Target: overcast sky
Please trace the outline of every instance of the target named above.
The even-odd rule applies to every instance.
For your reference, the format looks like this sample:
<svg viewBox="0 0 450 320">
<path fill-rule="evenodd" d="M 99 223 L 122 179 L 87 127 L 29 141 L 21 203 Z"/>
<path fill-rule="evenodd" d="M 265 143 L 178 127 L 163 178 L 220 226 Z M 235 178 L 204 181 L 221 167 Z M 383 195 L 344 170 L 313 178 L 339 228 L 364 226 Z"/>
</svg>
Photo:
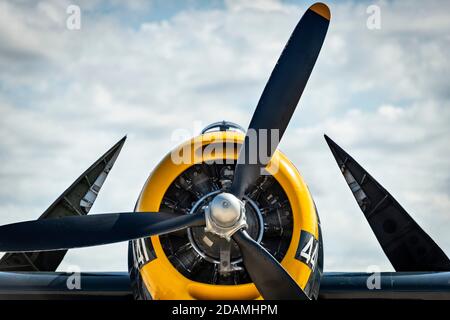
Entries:
<svg viewBox="0 0 450 320">
<path fill-rule="evenodd" d="M 131 211 L 146 179 L 159 160 L 177 144 L 171 137 L 174 130 L 182 128 L 195 134 L 210 122 L 226 119 L 247 126 L 263 88 L 284 45 L 297 22 L 312 1 L 239 0 L 233 1 L 53 1 L 0 1 L 0 224 L 37 218 L 71 182 L 105 151 L 127 133 L 128 139 L 91 212 Z M 446 252 L 450 255 L 450 152 L 449 148 L 450 92 L 448 77 L 450 73 L 450 3 L 446 1 L 343 1 L 331 2 L 332 20 L 325 43 L 307 87 L 280 146 L 304 176 L 315 198 L 323 224 L 326 271 L 365 271 L 369 265 L 378 265 L 383 270 L 393 270 L 345 183 L 323 138 L 325 132 L 351 154 L 396 197 L 403 206 Z M 126 270 L 127 244 L 122 243 L 94 248 L 71 250 L 59 270 L 64 270 L 70 265 L 79 265 L 83 271 Z M 67 8 L 71 3 L 81 7 L 81 30 L 69 30 L 66 26 Z M 381 10 L 381 29 L 367 29 L 367 6 L 377 4 Z"/>
</svg>

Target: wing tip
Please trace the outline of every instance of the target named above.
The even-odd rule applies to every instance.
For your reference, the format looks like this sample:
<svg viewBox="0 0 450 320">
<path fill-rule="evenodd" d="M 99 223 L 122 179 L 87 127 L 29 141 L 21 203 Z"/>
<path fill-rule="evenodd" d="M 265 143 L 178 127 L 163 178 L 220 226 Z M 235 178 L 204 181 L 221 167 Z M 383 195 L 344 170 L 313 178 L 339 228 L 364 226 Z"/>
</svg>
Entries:
<svg viewBox="0 0 450 320">
<path fill-rule="evenodd" d="M 329 20 L 331 19 L 331 15 L 329 7 L 325 4 L 320 2 L 318 2 L 309 7 L 309 11 L 310 10 L 321 16 L 326 19 Z"/>
<path fill-rule="evenodd" d="M 124 145 L 127 138 L 127 135 L 125 135 L 112 147 L 111 148 L 107 153 L 108 153 L 112 151 L 116 152 L 120 152 L 123 146 Z"/>
<path fill-rule="evenodd" d="M 324 138 L 330 149 L 333 150 L 336 144 L 327 134 L 324 134 Z"/>
<path fill-rule="evenodd" d="M 346 151 L 341 148 L 336 142 L 331 139 L 328 135 L 324 134 L 324 137 L 329 148 L 338 165 L 342 164 L 345 160 L 345 159 L 350 157 L 346 152 Z"/>
</svg>

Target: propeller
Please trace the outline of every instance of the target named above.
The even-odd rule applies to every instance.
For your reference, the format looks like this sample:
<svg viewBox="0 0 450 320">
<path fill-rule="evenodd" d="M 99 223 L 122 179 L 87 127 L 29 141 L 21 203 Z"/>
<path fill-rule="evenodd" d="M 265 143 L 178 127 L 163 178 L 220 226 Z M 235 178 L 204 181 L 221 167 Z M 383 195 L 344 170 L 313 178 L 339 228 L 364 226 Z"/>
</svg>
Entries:
<svg viewBox="0 0 450 320">
<path fill-rule="evenodd" d="M 272 300 L 309 300 L 309 298 L 291 277 L 289 274 L 267 250 L 249 236 L 247 232 L 243 230 L 239 230 L 232 236 L 234 241 L 237 243 L 240 249 L 244 264 L 252 280 L 260 293 L 265 299 Z"/>
<path fill-rule="evenodd" d="M 330 12 L 327 6 L 321 3 L 316 3 L 309 8 L 298 23 L 280 57 L 264 89 L 252 118 L 237 161 L 231 192 L 237 199 L 242 199 L 250 185 L 256 181 L 274 153 L 287 127 L 308 80 L 321 49 L 329 24 Z M 175 216 L 165 213 L 148 212 L 144 213 L 118 213 L 68 217 L 24 222 L 7 225 L 0 227 L 0 251 L 7 252 L 55 250 L 101 245 L 168 233 L 191 227 L 205 225 L 205 214 Z M 310 299 L 272 255 L 248 235 L 246 231 L 240 229 L 231 236 L 241 249 L 244 265 L 262 296 L 267 299 Z M 257 161 L 248 161 L 255 156 Z M 259 135 L 265 131 L 267 136 Z M 265 160 L 260 156 L 264 152 Z"/>
<path fill-rule="evenodd" d="M 101 245 L 131 240 L 154 235 L 158 235 L 205 224 L 205 218 L 203 213 L 192 215 L 175 216 L 174 214 L 151 212 L 136 213 L 131 211 L 130 213 L 122 213 L 100 214 L 80 216 L 72 216 L 22 222 L 5 225 L 0 227 L 0 252 L 46 251 L 77 248 Z"/>
<path fill-rule="evenodd" d="M 327 6 L 321 3 L 316 3 L 309 8 L 298 23 L 286 45 L 265 87 L 249 125 L 245 139 L 238 158 L 231 190 L 234 195 L 241 199 L 250 185 L 254 183 L 261 174 L 261 170 L 265 168 L 276 149 L 288 125 L 309 78 L 322 46 L 328 28 L 330 17 L 330 12 Z"/>
<path fill-rule="evenodd" d="M 321 3 L 316 3 L 308 9 L 295 28 L 274 69 L 265 87 L 249 125 L 236 165 L 231 191 L 237 198 L 242 199 L 248 189 L 259 177 L 274 153 L 288 125 L 309 78 L 322 46 L 328 28 L 330 17 L 330 12 L 327 6 Z M 260 245 L 248 236 L 245 231 L 240 230 L 234 234 L 233 238 L 240 248 L 244 264 L 254 284 L 265 299 L 310 299 L 297 284 L 275 258 Z"/>
</svg>

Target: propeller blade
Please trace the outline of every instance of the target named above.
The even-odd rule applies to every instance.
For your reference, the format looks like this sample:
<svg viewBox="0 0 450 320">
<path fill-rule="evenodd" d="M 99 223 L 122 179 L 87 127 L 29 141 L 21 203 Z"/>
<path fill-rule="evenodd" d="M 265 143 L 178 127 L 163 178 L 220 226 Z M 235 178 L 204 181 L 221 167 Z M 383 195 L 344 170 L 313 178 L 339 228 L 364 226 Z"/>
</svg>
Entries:
<svg viewBox="0 0 450 320">
<path fill-rule="evenodd" d="M 128 213 L 118 213 L 75 216 L 23 222 L 0 226 L 0 252 L 46 251 L 94 246 L 119 242 L 168 233 L 190 227 L 205 225 L 205 219 L 204 214 L 176 216 L 172 214 L 148 212 L 139 213 L 132 212 Z"/>
<path fill-rule="evenodd" d="M 287 127 L 305 87 L 321 49 L 328 27 L 330 19 L 330 12 L 327 6 L 321 3 L 316 3 L 309 8 L 298 23 L 273 70 L 260 99 L 252 118 L 238 159 L 231 191 L 237 198 L 242 198 L 249 186 L 254 183 L 270 160 L 278 145 Z M 268 136 L 263 136 L 265 131 Z"/>
<path fill-rule="evenodd" d="M 241 251 L 243 262 L 251 278 L 261 295 L 268 300 L 310 300 L 304 292 L 291 277 L 288 273 L 268 251 L 250 237 L 247 232 L 243 230 L 238 230 L 232 237 L 239 247 Z"/>
<path fill-rule="evenodd" d="M 390 194 L 363 168 L 347 153 L 325 134 L 326 141 L 329 146 L 344 177 L 375 235 L 383 250 L 396 271 L 402 272 L 419 271 L 450 271 L 450 261 L 443 251 L 432 239 L 414 220 Z"/>
</svg>

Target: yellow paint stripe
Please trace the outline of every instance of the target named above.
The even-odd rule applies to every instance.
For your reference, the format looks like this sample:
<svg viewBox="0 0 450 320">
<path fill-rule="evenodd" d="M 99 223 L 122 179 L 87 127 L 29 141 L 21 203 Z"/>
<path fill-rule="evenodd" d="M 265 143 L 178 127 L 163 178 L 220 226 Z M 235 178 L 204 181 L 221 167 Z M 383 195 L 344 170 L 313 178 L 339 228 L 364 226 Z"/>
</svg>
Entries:
<svg viewBox="0 0 450 320">
<path fill-rule="evenodd" d="M 319 2 L 314 4 L 308 9 L 311 10 L 328 20 L 330 20 L 331 16 L 330 10 L 329 10 L 328 6 L 322 3 Z"/>
</svg>

